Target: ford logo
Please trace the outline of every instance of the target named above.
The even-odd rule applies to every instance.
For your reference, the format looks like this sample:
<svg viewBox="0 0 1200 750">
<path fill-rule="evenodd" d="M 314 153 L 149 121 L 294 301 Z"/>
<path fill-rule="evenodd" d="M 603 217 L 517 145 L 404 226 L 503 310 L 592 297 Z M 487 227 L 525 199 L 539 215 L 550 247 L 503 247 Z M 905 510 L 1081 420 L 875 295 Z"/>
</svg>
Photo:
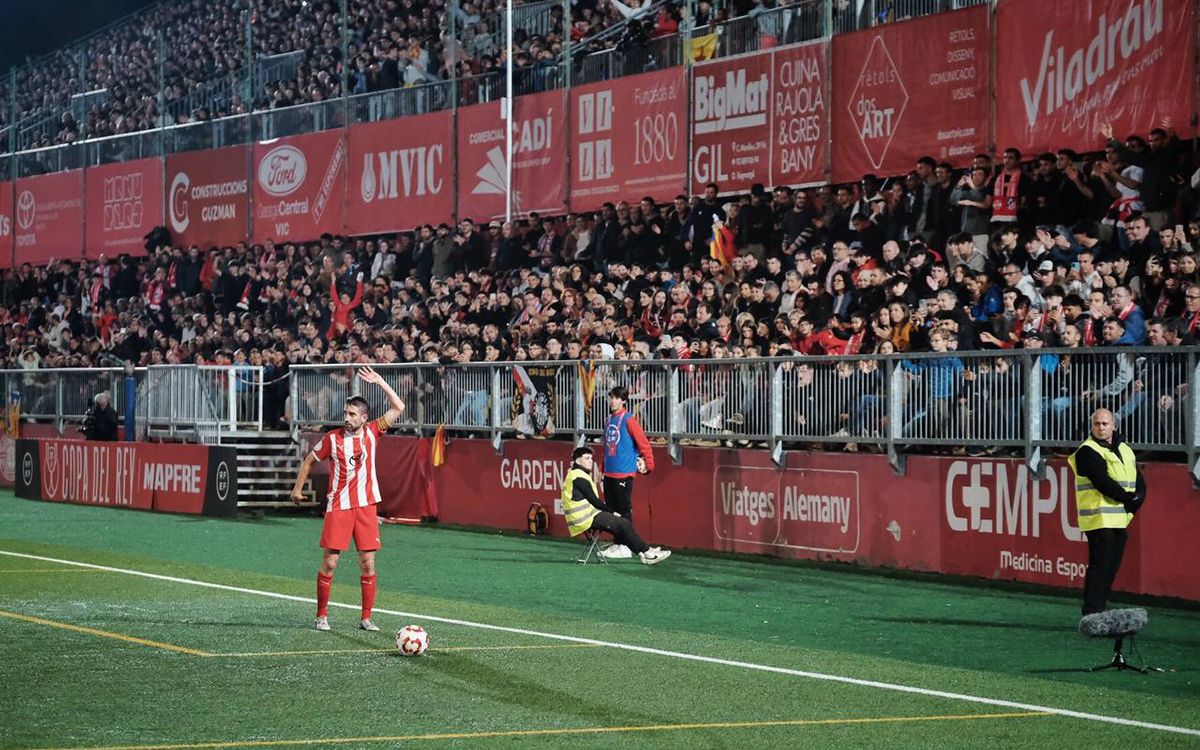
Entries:
<svg viewBox="0 0 1200 750">
<path fill-rule="evenodd" d="M 292 146 L 283 145 L 276 147 L 267 153 L 259 164 L 258 173 L 259 184 L 268 194 L 281 197 L 291 194 L 303 185 L 307 172 L 307 161 L 302 151 Z"/>
</svg>

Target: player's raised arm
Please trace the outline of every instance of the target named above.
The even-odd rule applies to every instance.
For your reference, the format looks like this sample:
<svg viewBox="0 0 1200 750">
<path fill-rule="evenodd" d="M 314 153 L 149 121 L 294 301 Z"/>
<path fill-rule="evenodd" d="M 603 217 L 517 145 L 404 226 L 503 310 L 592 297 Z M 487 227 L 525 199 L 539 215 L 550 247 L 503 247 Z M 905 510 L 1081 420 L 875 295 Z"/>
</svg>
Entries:
<svg viewBox="0 0 1200 750">
<path fill-rule="evenodd" d="M 398 422 L 405 408 L 404 404 L 393 388 L 387 384 L 383 377 L 376 372 L 370 367 L 361 367 L 358 372 L 358 377 L 364 382 L 379 386 L 383 391 L 389 402 L 389 408 L 381 418 L 386 422 L 386 427 L 391 427 Z"/>
</svg>

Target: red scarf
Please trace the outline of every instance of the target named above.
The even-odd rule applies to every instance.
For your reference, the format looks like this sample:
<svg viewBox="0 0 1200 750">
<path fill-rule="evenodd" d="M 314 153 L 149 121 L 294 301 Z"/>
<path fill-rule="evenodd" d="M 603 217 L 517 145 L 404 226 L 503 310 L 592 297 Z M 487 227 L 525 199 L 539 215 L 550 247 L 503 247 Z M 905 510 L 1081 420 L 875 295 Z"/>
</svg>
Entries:
<svg viewBox="0 0 1200 750">
<path fill-rule="evenodd" d="M 993 186 L 992 221 L 1017 221 L 1018 188 L 1021 172 L 1018 168 L 1011 175 L 1003 171 L 997 176 Z"/>
</svg>

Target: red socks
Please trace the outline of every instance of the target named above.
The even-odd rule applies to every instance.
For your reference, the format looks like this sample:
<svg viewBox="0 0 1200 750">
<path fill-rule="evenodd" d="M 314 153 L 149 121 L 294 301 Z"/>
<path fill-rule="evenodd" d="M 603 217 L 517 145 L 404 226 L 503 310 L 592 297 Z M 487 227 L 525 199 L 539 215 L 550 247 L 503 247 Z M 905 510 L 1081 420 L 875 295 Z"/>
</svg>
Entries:
<svg viewBox="0 0 1200 750">
<path fill-rule="evenodd" d="M 332 575 L 325 575 L 318 572 L 317 581 L 317 617 L 323 617 L 327 616 L 327 609 L 330 596 L 333 579 Z"/>
<path fill-rule="evenodd" d="M 369 619 L 372 613 L 376 592 L 376 575 L 360 576 L 362 606 L 362 619 Z"/>
<path fill-rule="evenodd" d="M 371 618 L 376 594 L 376 576 L 360 576 L 362 599 L 362 619 Z M 317 574 L 317 617 L 326 617 L 333 579 L 332 575 Z"/>
</svg>

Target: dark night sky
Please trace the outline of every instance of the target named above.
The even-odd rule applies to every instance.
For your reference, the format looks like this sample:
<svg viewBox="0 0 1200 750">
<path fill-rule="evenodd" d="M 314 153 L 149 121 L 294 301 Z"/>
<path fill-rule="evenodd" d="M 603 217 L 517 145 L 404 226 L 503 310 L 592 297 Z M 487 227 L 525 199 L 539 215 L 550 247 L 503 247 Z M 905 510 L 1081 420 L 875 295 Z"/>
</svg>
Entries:
<svg viewBox="0 0 1200 750">
<path fill-rule="evenodd" d="M 0 0 L 0 72 L 7 78 L 10 67 L 23 63 L 27 56 L 36 57 L 81 38 L 95 30 L 142 7 L 152 4 L 152 0 Z"/>
</svg>

